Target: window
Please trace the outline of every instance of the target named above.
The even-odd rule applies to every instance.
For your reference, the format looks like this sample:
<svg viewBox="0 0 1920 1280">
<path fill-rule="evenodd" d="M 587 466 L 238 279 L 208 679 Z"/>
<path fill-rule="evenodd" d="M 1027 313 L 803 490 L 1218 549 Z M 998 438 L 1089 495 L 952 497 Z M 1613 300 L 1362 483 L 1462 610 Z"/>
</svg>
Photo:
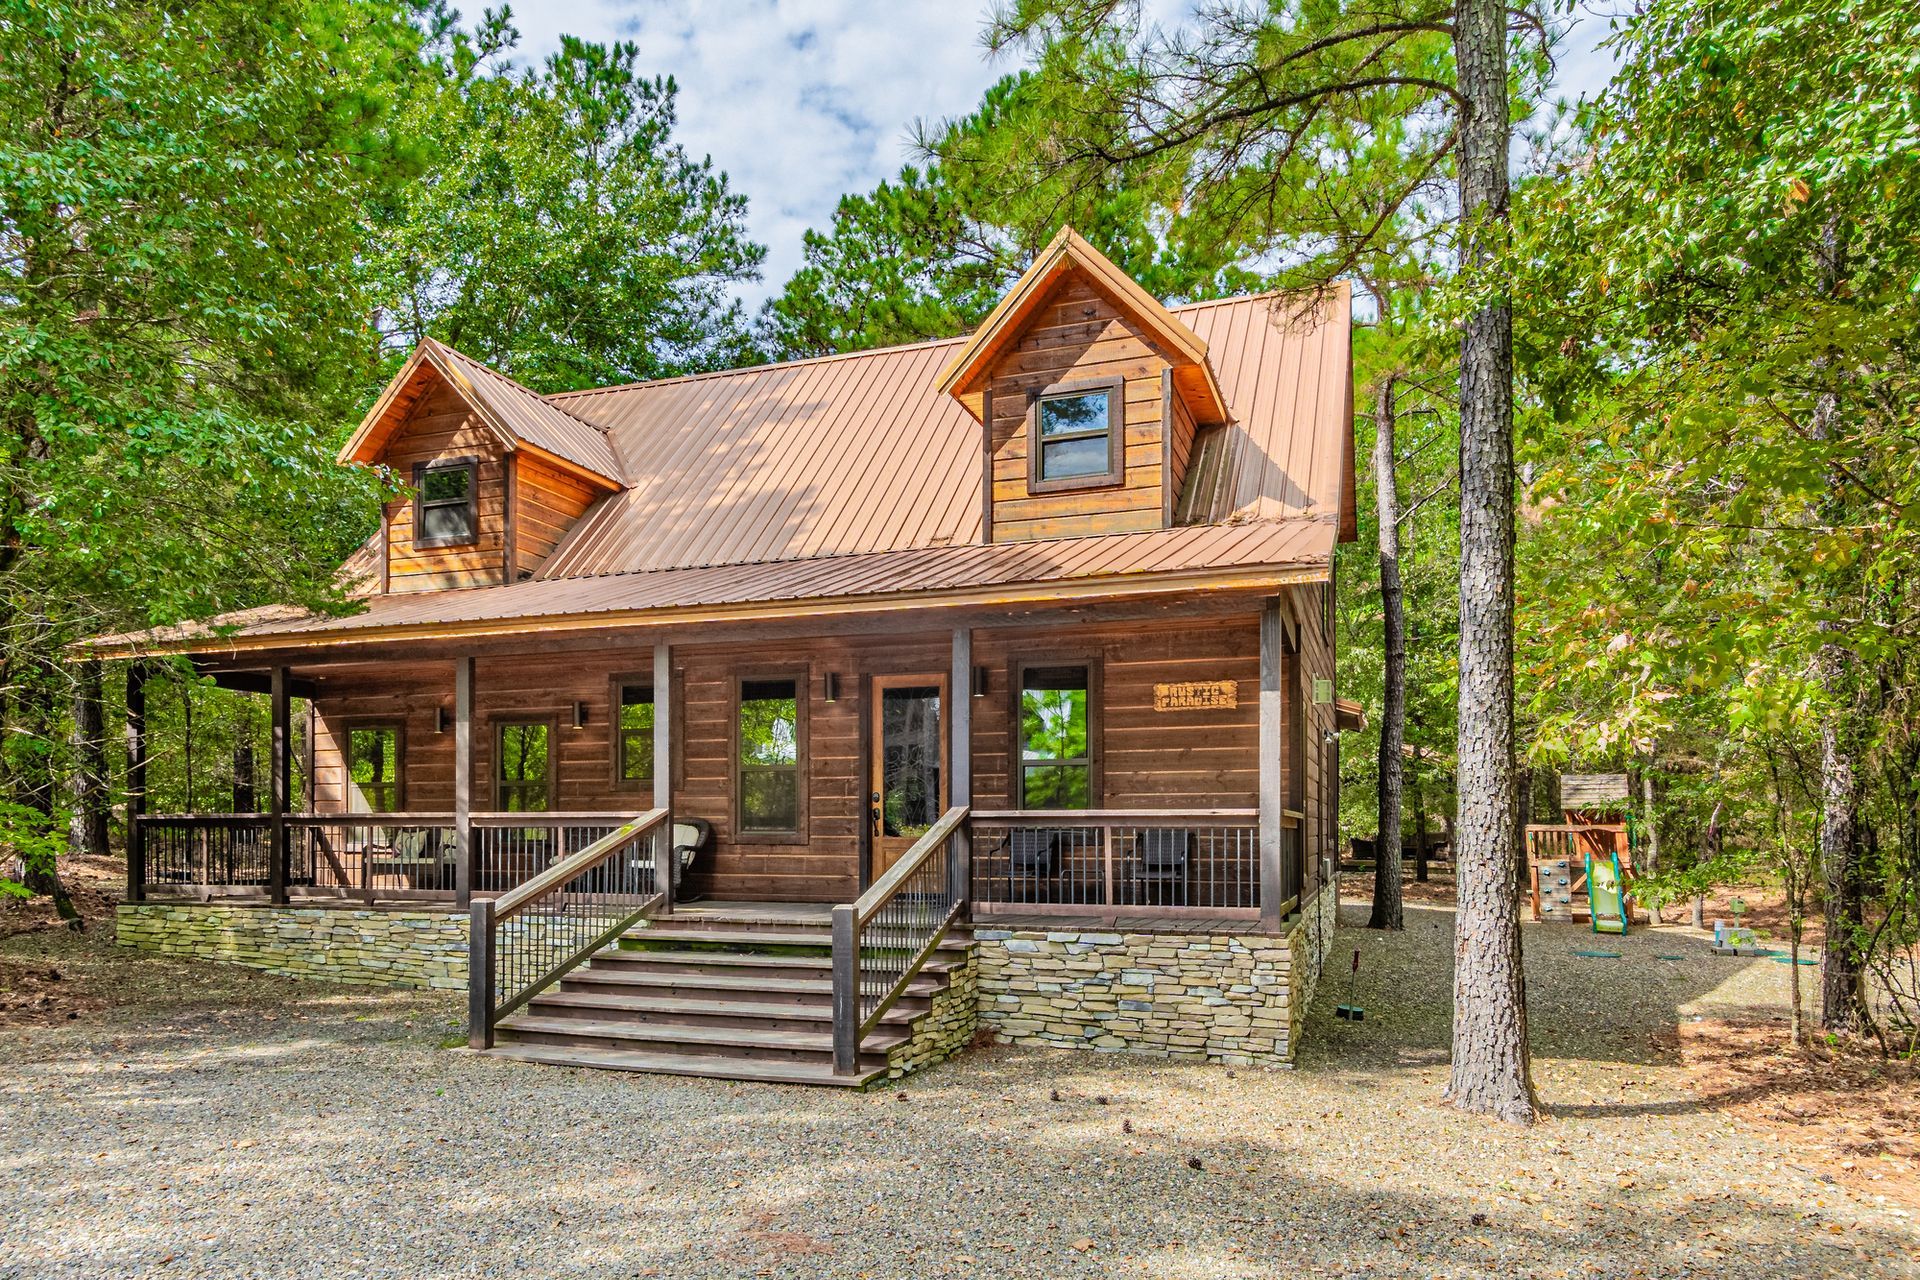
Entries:
<svg viewBox="0 0 1920 1280">
<path fill-rule="evenodd" d="M 1090 668 L 1085 665 L 1028 667 L 1022 670 L 1019 691 L 1020 751 L 1019 800 L 1022 808 L 1049 809 L 1080 809 L 1094 806 L 1090 717 Z"/>
<path fill-rule="evenodd" d="M 421 466 L 416 469 L 416 491 L 414 544 L 421 547 L 457 545 L 475 542 L 477 527 L 477 465 L 471 458 L 458 461 Z"/>
<path fill-rule="evenodd" d="M 365 725 L 350 727 L 347 732 L 347 764 L 349 781 L 348 810 L 357 813 L 397 812 L 403 808 L 401 779 L 402 735 L 398 725 Z"/>
<path fill-rule="evenodd" d="M 616 784 L 640 790 L 654 777 L 654 723 L 655 702 L 652 686 L 645 684 L 620 684 L 616 692 L 617 722 L 615 728 Z"/>
<path fill-rule="evenodd" d="M 800 768 L 803 705 L 798 692 L 805 685 L 800 679 L 788 678 L 744 679 L 739 683 L 737 727 L 737 819 L 741 833 L 798 833 L 801 826 L 801 796 Z"/>
<path fill-rule="evenodd" d="M 547 720 L 502 722 L 497 725 L 495 743 L 495 786 L 498 809 L 503 812 L 544 812 L 551 808 L 551 753 L 552 725 Z"/>
<path fill-rule="evenodd" d="M 1034 405 L 1029 488 L 1035 492 L 1117 483 L 1123 479 L 1121 434 L 1118 410 L 1123 383 L 1118 378 L 1098 381 L 1059 384 L 1040 393 Z"/>
</svg>

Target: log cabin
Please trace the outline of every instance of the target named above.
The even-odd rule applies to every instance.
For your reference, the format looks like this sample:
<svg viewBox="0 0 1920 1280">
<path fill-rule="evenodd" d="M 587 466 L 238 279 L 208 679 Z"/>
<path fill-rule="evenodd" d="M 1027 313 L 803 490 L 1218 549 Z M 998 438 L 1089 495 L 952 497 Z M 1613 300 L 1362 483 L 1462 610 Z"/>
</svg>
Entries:
<svg viewBox="0 0 1920 1280">
<path fill-rule="evenodd" d="M 351 563 L 361 607 L 345 617 L 272 609 L 98 642 L 94 652 L 128 660 L 132 829 L 122 943 L 346 980 L 467 988 L 473 1048 L 500 1058 L 743 1079 L 857 1086 L 926 1066 L 988 1034 L 1009 1042 L 1287 1064 L 1335 922 L 1339 733 L 1357 712 L 1337 699 L 1332 553 L 1355 529 L 1349 299 L 1343 289 L 1164 306 L 1070 229 L 1061 231 L 975 332 L 943 341 L 545 396 L 434 340 L 414 351 L 339 454 L 342 464 L 389 469 L 404 488 Z M 143 662 L 182 653 L 215 682 L 270 698 L 274 736 L 265 813 L 144 813 Z"/>
</svg>

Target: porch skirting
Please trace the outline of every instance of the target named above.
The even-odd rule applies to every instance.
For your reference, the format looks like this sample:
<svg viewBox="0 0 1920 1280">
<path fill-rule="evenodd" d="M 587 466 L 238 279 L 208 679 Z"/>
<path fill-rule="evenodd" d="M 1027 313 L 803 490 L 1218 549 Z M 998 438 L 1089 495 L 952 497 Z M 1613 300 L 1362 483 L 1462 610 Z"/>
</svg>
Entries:
<svg viewBox="0 0 1920 1280">
<path fill-rule="evenodd" d="M 466 990 L 468 969 L 469 919 L 466 913 L 446 911 L 399 911 L 205 904 L 121 904 L 116 912 L 116 939 L 119 945 L 170 956 L 234 963 L 278 974 L 356 985 Z"/>
<path fill-rule="evenodd" d="M 970 1046 L 976 1032 L 978 1012 L 978 950 L 974 950 L 948 974 L 948 984 L 933 996 L 930 1010 L 914 1022 L 909 1040 L 888 1052 L 888 1079 L 897 1079 L 950 1058 Z"/>
<path fill-rule="evenodd" d="M 1002 1042 L 1209 1060 L 1234 1064 L 1291 1065 L 1305 1013 L 1331 948 L 1338 887 L 1332 882 L 1275 937 L 1253 934 L 1126 933 L 1078 930 L 976 928 L 980 1023 Z"/>
</svg>

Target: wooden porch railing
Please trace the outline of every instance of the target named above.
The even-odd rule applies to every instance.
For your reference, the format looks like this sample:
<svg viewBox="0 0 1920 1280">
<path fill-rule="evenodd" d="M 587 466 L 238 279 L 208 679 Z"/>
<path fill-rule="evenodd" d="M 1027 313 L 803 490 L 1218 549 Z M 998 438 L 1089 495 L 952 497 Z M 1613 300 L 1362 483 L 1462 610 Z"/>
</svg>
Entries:
<svg viewBox="0 0 1920 1280">
<path fill-rule="evenodd" d="M 854 903 L 836 906 L 832 914 L 834 1071 L 842 1075 L 857 1074 L 860 1044 L 925 963 L 967 903 L 968 807 L 956 806 L 951 808 Z"/>
<path fill-rule="evenodd" d="M 1124 916 L 1197 916 L 1258 919 L 1263 902 L 1257 809 L 1204 809 L 1200 810 L 1061 810 L 975 811 L 972 820 L 972 901 L 974 914 L 1058 915 L 1111 920 Z M 1301 830 L 1297 814 L 1281 819 L 1281 886 L 1297 900 L 1301 863 Z"/>
<path fill-rule="evenodd" d="M 305 897 L 451 901 L 456 897 L 459 875 L 455 816 L 449 813 L 399 812 L 376 814 L 287 814 L 287 854 L 283 885 Z M 273 883 L 271 815 L 263 813 L 137 815 L 136 838 L 129 842 L 127 900 L 140 901 L 153 894 L 208 898 L 265 896 Z M 547 813 L 476 813 L 470 817 L 473 845 L 473 892 L 504 893 L 607 835 L 628 820 L 628 814 L 551 812 Z"/>
<path fill-rule="evenodd" d="M 490 1048 L 498 1021 L 551 984 L 632 925 L 664 898 L 655 886 L 659 841 L 672 839 L 667 809 L 656 809 L 627 822 L 496 899 L 476 899 L 472 905 L 469 962 L 469 1037 L 472 1048 Z"/>
</svg>

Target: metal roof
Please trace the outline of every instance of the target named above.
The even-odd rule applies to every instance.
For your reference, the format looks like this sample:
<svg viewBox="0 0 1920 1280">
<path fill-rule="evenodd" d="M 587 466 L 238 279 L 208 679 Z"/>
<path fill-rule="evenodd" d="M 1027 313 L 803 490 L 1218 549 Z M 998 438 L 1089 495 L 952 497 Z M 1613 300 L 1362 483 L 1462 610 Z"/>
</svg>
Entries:
<svg viewBox="0 0 1920 1280">
<path fill-rule="evenodd" d="M 607 488 L 619 487 L 624 475 L 603 430 L 573 416 L 554 403 L 483 364 L 429 337 L 423 340 L 384 391 L 340 453 L 342 462 L 374 462 L 383 454 L 388 438 L 404 424 L 407 411 L 421 391 L 420 379 L 437 374 L 456 389 L 508 451 L 525 446 L 602 480 Z"/>
<path fill-rule="evenodd" d="M 1204 587 L 1260 586 L 1325 579 L 1337 529 L 1332 520 L 1288 520 L 1190 527 L 1136 533 L 842 555 L 744 566 L 699 567 L 372 597 L 363 612 L 347 617 L 319 617 L 271 607 L 225 618 L 225 636 L 203 622 L 95 641 L 101 651 L 122 655 L 151 647 L 188 646 L 203 652 L 397 636 L 555 631 L 568 619 L 592 626 L 683 622 L 706 616 L 787 616 L 892 606 L 905 596 L 918 606 L 1011 604 L 1073 598 L 1103 598 Z"/>
<path fill-rule="evenodd" d="M 588 513 L 540 569 L 544 579 L 974 543 L 981 539 L 982 448 L 979 423 L 937 386 L 940 372 L 967 340 L 956 339 L 549 397 L 573 416 L 603 429 L 623 462 L 628 487 Z M 1233 418 L 1220 431 L 1229 463 L 1219 503 L 1194 522 L 1297 516 L 1331 517 L 1351 507 L 1348 300 L 1343 288 L 1315 302 L 1303 316 L 1296 296 L 1266 295 L 1171 308 L 1205 345 Z"/>
</svg>

